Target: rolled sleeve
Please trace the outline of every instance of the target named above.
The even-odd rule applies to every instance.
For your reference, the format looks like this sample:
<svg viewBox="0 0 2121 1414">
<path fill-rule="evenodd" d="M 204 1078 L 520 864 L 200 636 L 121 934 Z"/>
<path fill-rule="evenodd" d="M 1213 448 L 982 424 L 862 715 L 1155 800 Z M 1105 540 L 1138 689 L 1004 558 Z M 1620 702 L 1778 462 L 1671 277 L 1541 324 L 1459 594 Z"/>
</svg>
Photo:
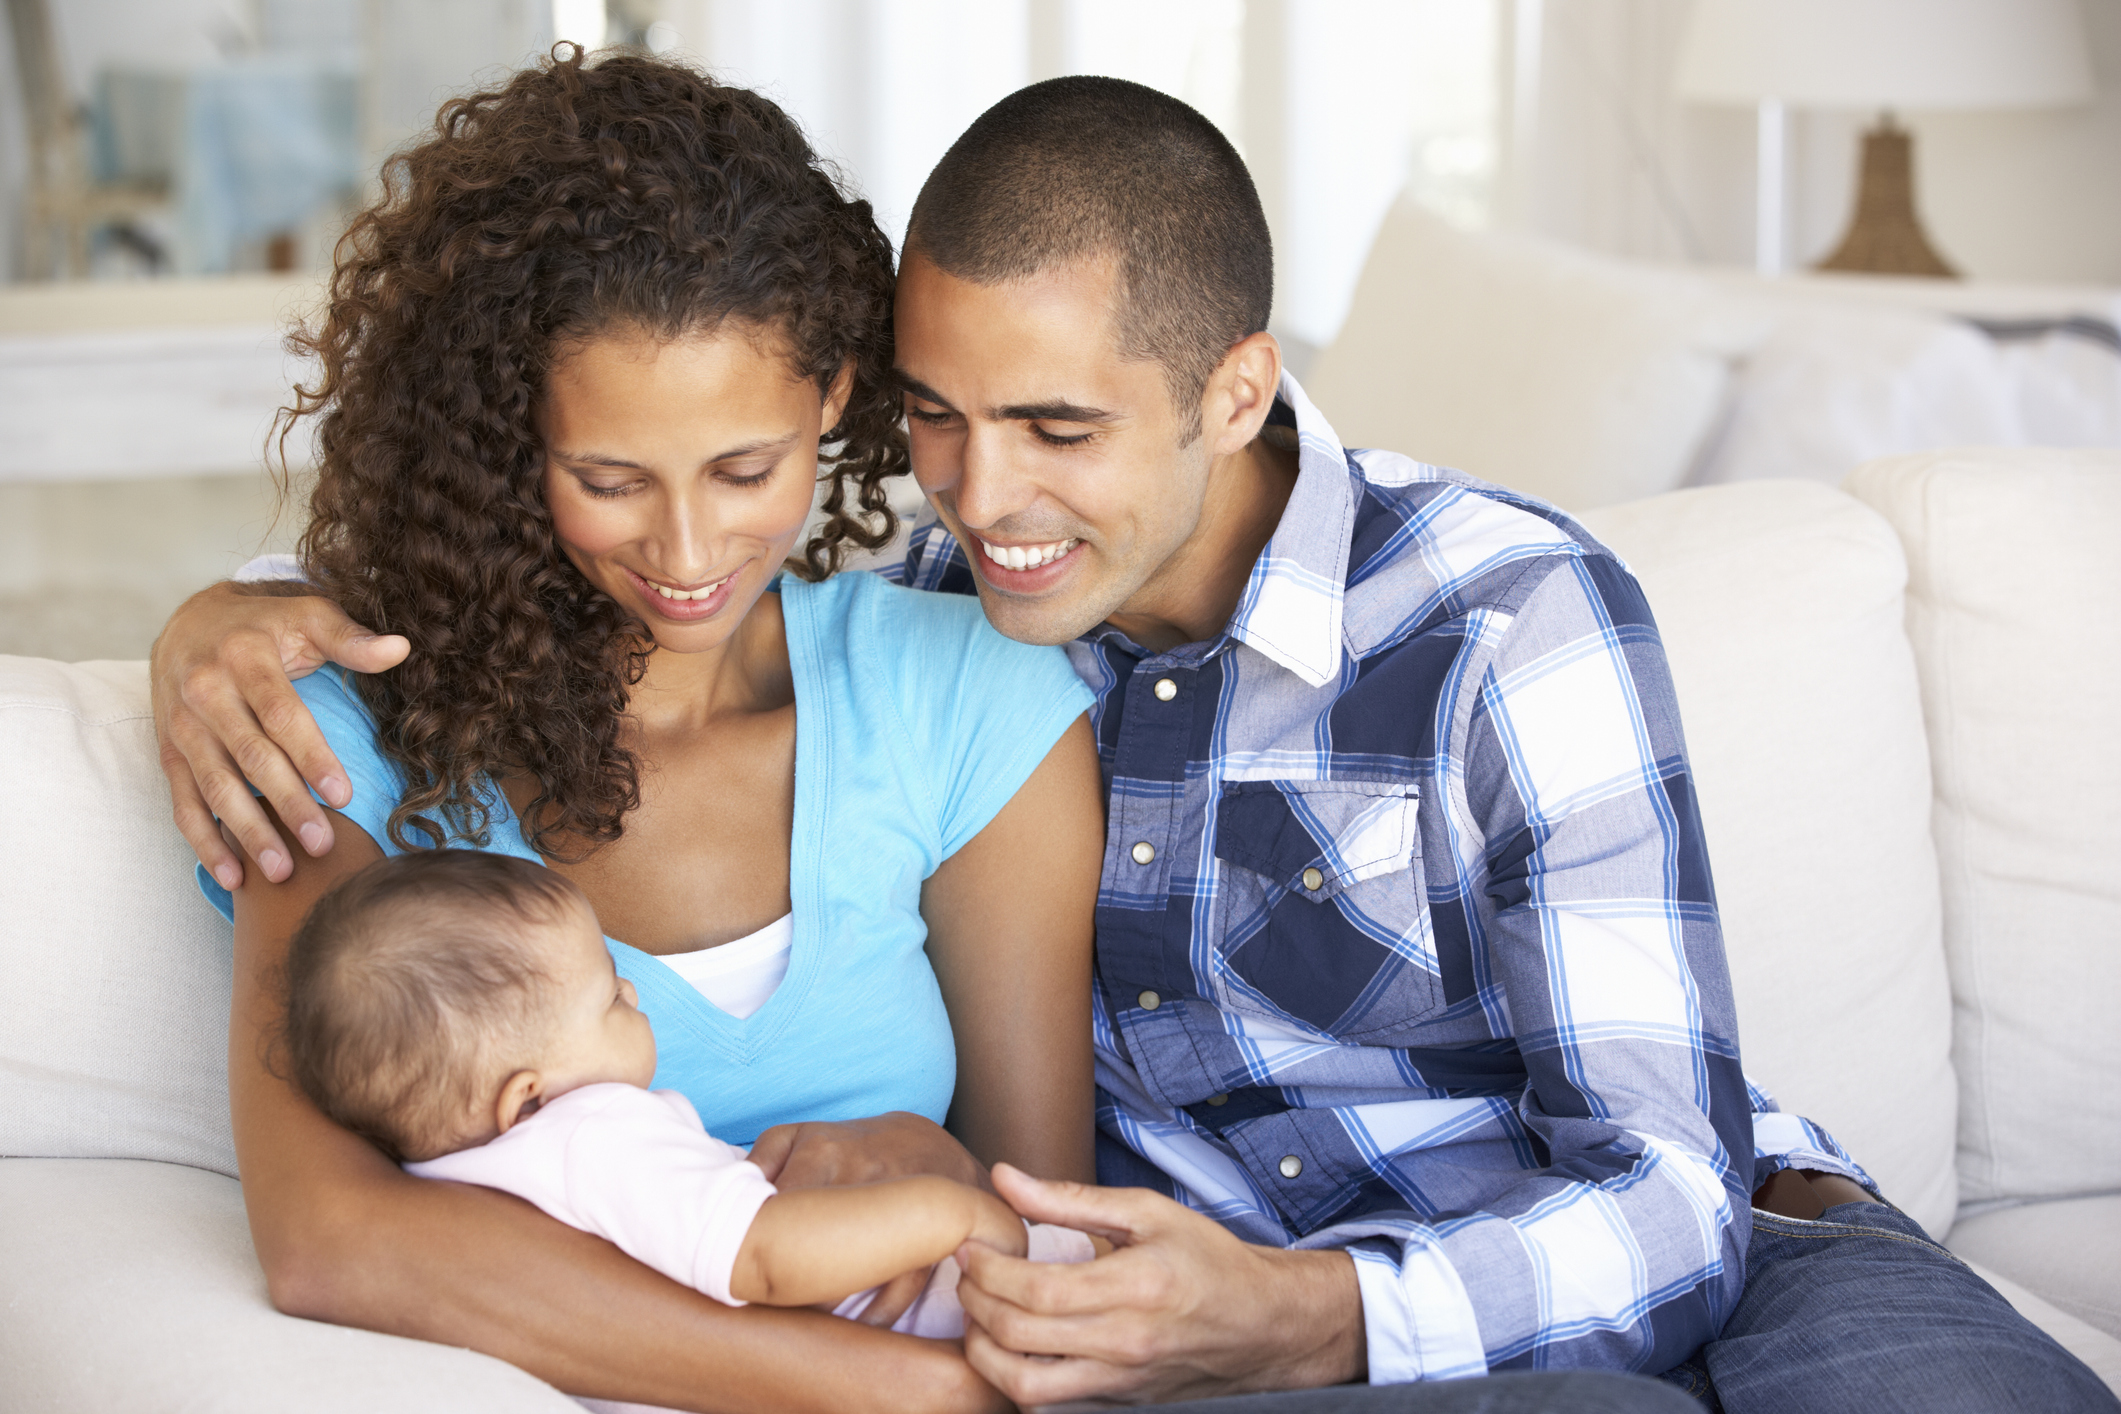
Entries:
<svg viewBox="0 0 2121 1414">
<path fill-rule="evenodd" d="M 1364 1240 L 1346 1249 L 1354 1260 L 1365 1325 L 1369 1383 L 1393 1384 L 1484 1375 L 1488 1369 L 1474 1305 L 1446 1255 L 1430 1242 L 1416 1238 L 1401 1245 Z"/>
</svg>

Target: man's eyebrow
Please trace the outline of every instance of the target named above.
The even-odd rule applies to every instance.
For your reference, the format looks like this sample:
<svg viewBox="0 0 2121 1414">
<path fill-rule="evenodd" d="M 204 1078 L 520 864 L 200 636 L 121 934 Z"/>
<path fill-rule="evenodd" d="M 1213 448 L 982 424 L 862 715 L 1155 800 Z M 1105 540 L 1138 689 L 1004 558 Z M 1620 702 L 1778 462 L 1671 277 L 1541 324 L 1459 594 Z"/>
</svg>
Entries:
<svg viewBox="0 0 2121 1414">
<path fill-rule="evenodd" d="M 923 401 L 934 403 L 944 408 L 957 411 L 951 403 L 926 384 L 912 377 L 903 370 L 894 368 L 893 376 L 903 391 Z"/>
<path fill-rule="evenodd" d="M 989 417 L 1003 421 L 1059 421 L 1102 425 L 1120 421 L 1119 414 L 1062 400 L 1050 400 L 1045 402 L 1007 405 L 989 411 Z M 928 386 L 900 370 L 894 370 L 894 375 L 904 391 L 920 399 L 954 411 L 954 406 Z"/>
<path fill-rule="evenodd" d="M 1101 409 L 1083 406 L 1064 401 L 1049 401 L 1044 403 L 1010 405 L 994 410 L 992 415 L 999 420 L 1029 420 L 1100 424 L 1108 424 L 1119 420 L 1119 414 Z"/>
</svg>

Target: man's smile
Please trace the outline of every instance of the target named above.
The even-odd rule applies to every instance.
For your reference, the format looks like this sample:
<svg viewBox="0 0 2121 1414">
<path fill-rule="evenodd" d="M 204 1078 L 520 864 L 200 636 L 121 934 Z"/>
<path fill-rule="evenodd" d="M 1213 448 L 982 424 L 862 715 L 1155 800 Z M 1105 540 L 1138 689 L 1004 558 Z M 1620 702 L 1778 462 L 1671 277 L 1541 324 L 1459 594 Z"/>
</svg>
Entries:
<svg viewBox="0 0 2121 1414">
<path fill-rule="evenodd" d="M 995 564 L 1011 570 L 1021 571 L 1040 568 L 1066 555 L 1081 543 L 1078 537 L 1041 544 L 1003 545 L 975 536 L 986 557 Z"/>
<path fill-rule="evenodd" d="M 1041 596 L 1057 589 L 1083 560 L 1084 540 L 1077 536 L 1048 542 L 1002 544 L 966 531 L 964 544 L 977 547 L 979 553 L 966 555 L 978 578 L 987 586 L 1008 595 L 1024 597 Z"/>
</svg>

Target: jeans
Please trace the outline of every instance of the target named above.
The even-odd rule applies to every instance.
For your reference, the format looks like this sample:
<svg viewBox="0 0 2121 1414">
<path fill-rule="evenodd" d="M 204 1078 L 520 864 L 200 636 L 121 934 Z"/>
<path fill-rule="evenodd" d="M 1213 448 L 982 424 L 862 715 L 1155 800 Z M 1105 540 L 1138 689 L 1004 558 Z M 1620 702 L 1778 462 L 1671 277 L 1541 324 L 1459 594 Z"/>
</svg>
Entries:
<svg viewBox="0 0 2121 1414">
<path fill-rule="evenodd" d="M 1597 1372 L 1503 1373 L 1482 1378 L 1379 1386 L 1348 1385 L 1294 1392 L 1232 1396 L 1158 1406 L 1175 1414 L 1351 1414 L 1699 1414 L 1699 1407 L 1664 1383 L 1639 1376 Z"/>
<path fill-rule="evenodd" d="M 1745 1289 L 1721 1335 L 1662 1377 L 1722 1414 L 1763 1414 L 1770 1410 L 1860 1414 L 1984 1414 L 2118 1411 L 2121 1404 L 2093 1372 L 2010 1306 L 2004 1298 L 1897 1209 L 1863 1201 L 1829 1208 L 1816 1220 L 1793 1219 L 1755 1209 Z"/>
</svg>

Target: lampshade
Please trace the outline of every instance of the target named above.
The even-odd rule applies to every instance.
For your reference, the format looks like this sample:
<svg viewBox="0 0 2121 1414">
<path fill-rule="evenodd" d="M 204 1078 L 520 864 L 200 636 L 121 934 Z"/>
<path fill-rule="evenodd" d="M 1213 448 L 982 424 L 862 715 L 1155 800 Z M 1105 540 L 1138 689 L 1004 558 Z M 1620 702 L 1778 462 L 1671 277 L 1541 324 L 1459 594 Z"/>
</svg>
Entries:
<svg viewBox="0 0 2121 1414">
<path fill-rule="evenodd" d="M 1774 99 L 1795 106 L 1923 110 L 2054 106 L 2089 100 L 2092 86 L 2078 0 L 1697 0 L 1682 46 L 1676 86 L 1680 97 L 1703 102 L 1745 104 Z"/>
</svg>

